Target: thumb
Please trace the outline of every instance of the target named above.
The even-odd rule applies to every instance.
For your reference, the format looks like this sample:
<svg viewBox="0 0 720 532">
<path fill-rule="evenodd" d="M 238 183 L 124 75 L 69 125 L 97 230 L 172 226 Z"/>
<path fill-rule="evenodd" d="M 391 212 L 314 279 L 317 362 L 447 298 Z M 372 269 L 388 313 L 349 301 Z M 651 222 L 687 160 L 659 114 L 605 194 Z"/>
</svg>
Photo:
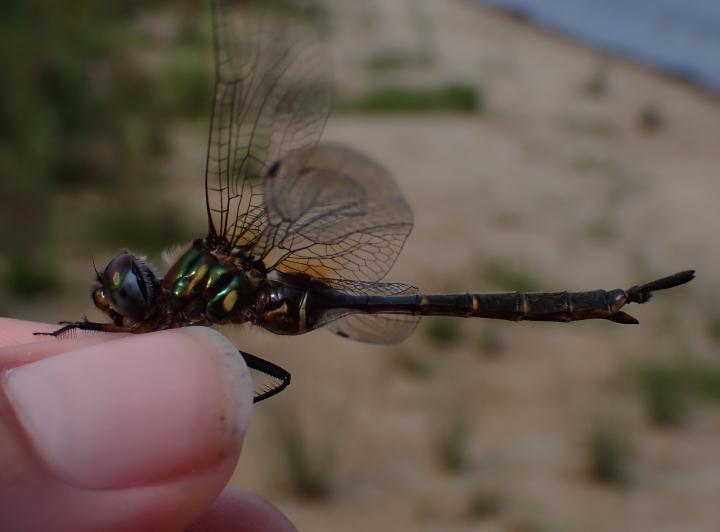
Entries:
<svg viewBox="0 0 720 532">
<path fill-rule="evenodd" d="M 251 413 L 253 388 L 246 365 L 235 347 L 219 333 L 206 328 L 188 328 L 136 336 L 119 337 L 104 335 L 59 341 L 53 340 L 0 348 L 0 509 L 4 530 L 180 530 L 196 519 L 221 491 L 234 469 Z"/>
</svg>

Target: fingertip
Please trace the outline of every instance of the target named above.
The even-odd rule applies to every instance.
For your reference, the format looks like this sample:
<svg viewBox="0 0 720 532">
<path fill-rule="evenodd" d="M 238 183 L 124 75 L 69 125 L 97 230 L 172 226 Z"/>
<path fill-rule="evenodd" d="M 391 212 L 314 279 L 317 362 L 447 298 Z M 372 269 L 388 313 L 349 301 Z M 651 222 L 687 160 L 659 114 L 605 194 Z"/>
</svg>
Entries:
<svg viewBox="0 0 720 532">
<path fill-rule="evenodd" d="M 271 532 L 293 532 L 297 530 L 290 520 L 269 502 L 258 495 L 234 488 L 226 488 L 205 513 L 194 524 L 187 528 L 185 532 L 223 532 L 227 531 L 240 532 L 254 532 L 258 531 Z"/>
<path fill-rule="evenodd" d="M 47 337 L 35 335 L 36 332 L 48 333 L 58 329 L 58 325 L 20 320 L 9 318 L 0 318 L 0 347 L 37 342 L 47 340 Z"/>
<path fill-rule="evenodd" d="M 202 470 L 239 453 L 252 408 L 252 383 L 243 358 L 232 344 L 217 332 L 202 328 L 188 328 L 128 337 L 63 353 L 8 370 L 3 383 L 16 415 L 39 455 L 57 477 L 76 487 L 106 489 L 145 484 Z"/>
</svg>

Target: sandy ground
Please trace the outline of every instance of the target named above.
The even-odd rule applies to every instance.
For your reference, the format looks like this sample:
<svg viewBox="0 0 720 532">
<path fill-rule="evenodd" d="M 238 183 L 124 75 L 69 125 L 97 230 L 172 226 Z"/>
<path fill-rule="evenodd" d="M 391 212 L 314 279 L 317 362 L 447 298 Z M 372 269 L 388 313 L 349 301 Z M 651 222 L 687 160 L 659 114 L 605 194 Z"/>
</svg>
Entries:
<svg viewBox="0 0 720 532">
<path fill-rule="evenodd" d="M 717 495 L 720 491 L 720 410 L 699 408 L 686 428 L 662 432 L 647 425 L 637 396 L 614 383 L 620 370 L 631 361 L 667 358 L 683 350 L 716 359 L 718 347 L 705 335 L 706 315 L 717 311 L 720 248 L 717 244 L 720 147 L 720 108 L 716 100 L 682 84 L 535 29 L 502 14 L 461 1 L 374 0 L 370 2 L 336 2 L 335 53 L 340 94 L 359 93 L 369 85 L 395 82 L 431 85 L 456 80 L 473 83 L 486 92 L 488 111 L 476 116 L 390 117 L 334 117 L 324 138 L 346 142 L 380 160 L 395 174 L 415 213 L 415 229 L 389 279 L 410 282 L 429 292 L 495 288 L 483 273 L 487 264 L 500 264 L 536 278 L 546 290 L 624 287 L 681 269 L 697 267 L 701 275 L 693 285 L 657 297 L 653 304 L 632 309 L 642 322 L 637 328 L 602 323 L 550 324 L 463 322 L 464 340 L 452 348 L 430 345 L 421 331 L 403 346 L 431 367 L 427 376 L 417 378 L 396 367 L 397 348 L 368 347 L 320 332 L 292 339 L 247 330 L 234 337 L 243 347 L 284 365 L 293 372 L 294 385 L 277 400 L 260 406 L 234 483 L 265 493 L 304 530 L 452 530 L 713 531 L 720 525 Z M 333 460 L 331 497 L 323 502 L 308 502 L 292 493 L 283 479 L 287 471 L 277 451 L 274 423 L 297 416 L 308 433 L 309 447 L 325 461 Z M 588 431 L 602 421 L 616 424 L 635 444 L 637 457 L 632 486 L 622 489 L 595 484 L 586 474 L 585 441 Z M 469 465 L 459 473 L 448 473 L 438 466 L 433 444 L 440 419 L 463 419 L 469 432 Z M 427 46 L 435 59 L 431 67 L 411 67 L 373 79 L 361 66 L 366 57 L 391 49 L 415 50 Z M 468 517 L 466 507 L 478 491 L 502 500 L 499 509 L 481 520 Z M 665 126 L 652 135 L 638 127 L 639 114 L 649 105 L 660 110 Z M 489 334 L 499 339 L 503 352 L 493 360 L 479 354 L 478 342 Z M 607 92 L 593 96 L 583 88 L 602 70 Z"/>
</svg>

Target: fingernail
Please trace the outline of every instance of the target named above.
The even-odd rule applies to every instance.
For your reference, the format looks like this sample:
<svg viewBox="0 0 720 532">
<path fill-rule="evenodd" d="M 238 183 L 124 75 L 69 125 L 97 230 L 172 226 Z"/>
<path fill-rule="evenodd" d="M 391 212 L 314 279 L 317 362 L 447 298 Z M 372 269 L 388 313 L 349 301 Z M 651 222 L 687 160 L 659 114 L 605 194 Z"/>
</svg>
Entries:
<svg viewBox="0 0 720 532">
<path fill-rule="evenodd" d="M 239 451 L 251 414 L 253 388 L 248 369 L 237 349 L 218 332 L 203 328 L 185 328 L 130 337 L 58 355 L 9 370 L 4 374 L 2 383 L 19 421 L 40 458 L 55 475 L 71 485 L 87 488 L 120 488 L 145 484 L 206 469 Z"/>
</svg>

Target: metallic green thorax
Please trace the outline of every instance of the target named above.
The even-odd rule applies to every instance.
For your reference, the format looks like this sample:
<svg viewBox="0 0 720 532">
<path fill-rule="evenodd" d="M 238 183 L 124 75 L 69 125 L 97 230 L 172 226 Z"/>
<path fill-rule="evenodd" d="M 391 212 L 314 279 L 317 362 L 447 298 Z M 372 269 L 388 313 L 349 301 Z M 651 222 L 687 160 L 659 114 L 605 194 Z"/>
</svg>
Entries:
<svg viewBox="0 0 720 532">
<path fill-rule="evenodd" d="M 241 272 L 234 268 L 229 269 L 220 264 L 214 256 L 204 253 L 193 247 L 182 256 L 166 277 L 166 282 L 171 291 L 177 306 L 185 308 L 191 320 L 198 320 L 202 318 L 197 313 L 212 321 L 220 321 L 232 314 L 242 302 L 247 301 L 249 294 L 249 284 L 245 276 Z"/>
</svg>

